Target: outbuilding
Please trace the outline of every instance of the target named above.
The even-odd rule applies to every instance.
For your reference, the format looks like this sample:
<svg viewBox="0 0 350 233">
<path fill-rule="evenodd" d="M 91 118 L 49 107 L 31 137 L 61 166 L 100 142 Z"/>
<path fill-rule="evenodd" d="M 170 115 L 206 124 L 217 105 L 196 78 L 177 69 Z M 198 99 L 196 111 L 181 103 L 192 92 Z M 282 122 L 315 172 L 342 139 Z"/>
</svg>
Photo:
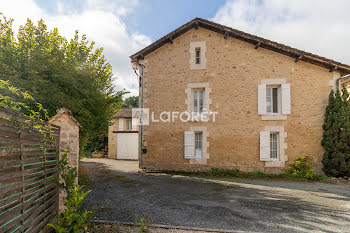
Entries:
<svg viewBox="0 0 350 233">
<path fill-rule="evenodd" d="M 125 160 L 138 160 L 138 126 L 136 120 L 132 118 L 132 108 L 123 108 L 117 113 L 113 117 L 112 123 L 109 127 L 108 138 L 108 158 L 118 159 Z"/>
</svg>

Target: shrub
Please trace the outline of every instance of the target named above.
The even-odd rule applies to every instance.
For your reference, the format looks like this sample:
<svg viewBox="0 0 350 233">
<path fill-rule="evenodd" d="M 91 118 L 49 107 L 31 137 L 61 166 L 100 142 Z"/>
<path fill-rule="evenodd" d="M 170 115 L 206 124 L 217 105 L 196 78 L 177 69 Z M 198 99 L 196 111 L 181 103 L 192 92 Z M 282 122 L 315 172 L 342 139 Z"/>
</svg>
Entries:
<svg viewBox="0 0 350 233">
<path fill-rule="evenodd" d="M 82 204 L 83 200 L 90 191 L 86 192 L 82 191 L 83 186 L 75 183 L 78 176 L 76 169 L 69 166 L 68 163 L 68 157 L 69 155 L 66 150 L 61 159 L 58 166 L 59 172 L 59 176 L 60 180 L 57 179 L 55 180 L 61 190 L 63 190 L 65 194 L 64 203 L 65 207 L 66 207 L 62 213 L 56 215 L 59 224 L 49 224 L 56 232 L 61 233 L 76 233 L 87 232 L 87 225 L 90 219 L 90 211 L 83 210 Z"/>
<path fill-rule="evenodd" d="M 323 159 L 322 162 L 324 171 L 326 175 L 338 177 L 350 176 L 350 108 L 349 95 L 347 90 L 343 85 L 342 91 L 338 90 L 335 92 L 332 90 L 329 96 L 329 101 L 326 110 L 324 118 L 323 131 L 323 137 L 321 143 L 324 149 Z"/>
<path fill-rule="evenodd" d="M 311 165 L 308 157 L 300 156 L 299 155 L 296 159 L 296 161 L 291 163 L 288 169 L 289 173 L 293 175 L 294 176 L 301 178 L 314 179 L 315 175 L 313 170 L 311 169 Z"/>
</svg>

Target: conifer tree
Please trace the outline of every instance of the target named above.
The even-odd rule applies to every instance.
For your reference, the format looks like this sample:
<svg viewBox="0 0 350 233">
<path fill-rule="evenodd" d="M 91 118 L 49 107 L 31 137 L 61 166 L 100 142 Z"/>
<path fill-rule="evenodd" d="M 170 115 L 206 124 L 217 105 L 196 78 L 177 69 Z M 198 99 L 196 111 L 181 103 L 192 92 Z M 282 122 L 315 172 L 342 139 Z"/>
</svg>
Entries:
<svg viewBox="0 0 350 233">
<path fill-rule="evenodd" d="M 349 93 L 343 85 L 341 93 L 339 89 L 335 92 L 332 90 L 329 96 L 329 102 L 326 110 L 323 127 L 323 137 L 321 143 L 325 151 L 324 152 L 322 163 L 323 165 L 323 169 L 326 175 L 338 177 L 350 176 L 350 110 Z"/>
</svg>

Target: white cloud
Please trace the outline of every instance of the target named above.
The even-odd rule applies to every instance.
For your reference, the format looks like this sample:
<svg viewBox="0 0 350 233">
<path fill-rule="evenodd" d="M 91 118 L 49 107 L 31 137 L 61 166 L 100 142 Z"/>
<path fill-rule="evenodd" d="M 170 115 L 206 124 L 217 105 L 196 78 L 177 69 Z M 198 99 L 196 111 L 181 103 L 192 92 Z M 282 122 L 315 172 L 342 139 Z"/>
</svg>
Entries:
<svg viewBox="0 0 350 233">
<path fill-rule="evenodd" d="M 50 14 L 40 7 L 32 0 L 14 0 L 10 1 L 0 1 L 0 11 L 6 16 L 15 19 L 14 24 L 15 28 L 24 24 L 27 18 L 37 21 L 42 17 L 50 29 L 57 27 L 60 33 L 70 39 L 74 34 L 75 30 L 79 30 L 80 34 L 86 34 L 88 39 L 96 42 L 96 47 L 104 47 L 104 54 L 112 65 L 114 76 L 117 78 L 115 82 L 116 90 L 120 90 L 124 88 L 131 92 L 129 95 L 138 95 L 138 84 L 136 76 L 131 68 L 129 56 L 147 45 L 151 42 L 150 38 L 137 32 L 131 33 L 127 31 L 124 19 L 137 5 L 137 0 L 125 0 L 113 1 L 105 0 L 101 1 L 95 0 L 89 0 L 84 2 L 84 6 L 82 10 L 78 11 L 60 1 L 57 2 L 57 13 L 54 15 Z"/>
<path fill-rule="evenodd" d="M 291 1 L 271 0 L 228 0 L 224 6 L 219 9 L 213 20 L 219 23 L 278 42 L 309 52 L 345 63 L 350 65 L 350 31 L 348 30 L 350 25 L 350 1 L 344 0 L 337 0 L 333 1 L 321 0 L 316 1 L 308 0 L 295 0 Z"/>
</svg>

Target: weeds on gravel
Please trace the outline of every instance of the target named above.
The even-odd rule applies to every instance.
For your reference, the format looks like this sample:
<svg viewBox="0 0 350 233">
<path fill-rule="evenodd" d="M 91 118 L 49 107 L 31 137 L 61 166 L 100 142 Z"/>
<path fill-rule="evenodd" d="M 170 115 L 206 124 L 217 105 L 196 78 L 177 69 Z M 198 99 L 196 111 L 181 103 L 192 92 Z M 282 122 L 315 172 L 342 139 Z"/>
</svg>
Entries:
<svg viewBox="0 0 350 233">
<path fill-rule="evenodd" d="M 79 185 L 85 185 L 83 186 L 89 185 L 91 184 L 91 180 L 86 171 L 84 167 L 80 165 L 79 164 L 78 175 L 78 181 Z"/>
<path fill-rule="evenodd" d="M 149 231 L 149 227 L 151 223 L 151 218 L 149 216 L 145 216 L 139 217 L 137 214 L 136 219 L 136 221 L 139 227 L 138 228 L 138 232 L 141 233 L 148 233 Z"/>
<path fill-rule="evenodd" d="M 308 180 L 311 181 L 317 181 L 327 179 L 330 177 L 323 175 L 317 175 L 312 173 L 312 176 L 308 175 L 309 176 L 298 176 L 288 173 L 283 173 L 278 175 L 274 174 L 265 173 L 260 171 L 254 172 L 243 172 L 237 169 L 230 169 L 214 168 L 209 169 L 211 170 L 201 171 L 172 171 L 166 172 L 173 175 L 196 176 L 204 177 L 223 178 L 235 178 L 258 179 L 288 179 L 304 181 Z"/>
<path fill-rule="evenodd" d="M 248 178 L 252 178 L 256 177 L 260 178 L 258 177 L 265 178 L 271 178 L 274 176 L 271 174 L 266 173 L 259 171 L 257 172 L 248 172 L 247 175 Z"/>
<path fill-rule="evenodd" d="M 121 175 L 111 172 L 113 171 L 107 170 L 104 172 L 110 177 L 115 180 L 120 181 L 124 183 L 135 184 L 137 183 L 137 181 Z"/>
<path fill-rule="evenodd" d="M 212 168 L 211 169 L 209 172 L 210 175 L 217 176 L 223 176 L 238 177 L 240 173 L 240 170 L 238 169 L 231 170 L 231 169 Z"/>
</svg>

